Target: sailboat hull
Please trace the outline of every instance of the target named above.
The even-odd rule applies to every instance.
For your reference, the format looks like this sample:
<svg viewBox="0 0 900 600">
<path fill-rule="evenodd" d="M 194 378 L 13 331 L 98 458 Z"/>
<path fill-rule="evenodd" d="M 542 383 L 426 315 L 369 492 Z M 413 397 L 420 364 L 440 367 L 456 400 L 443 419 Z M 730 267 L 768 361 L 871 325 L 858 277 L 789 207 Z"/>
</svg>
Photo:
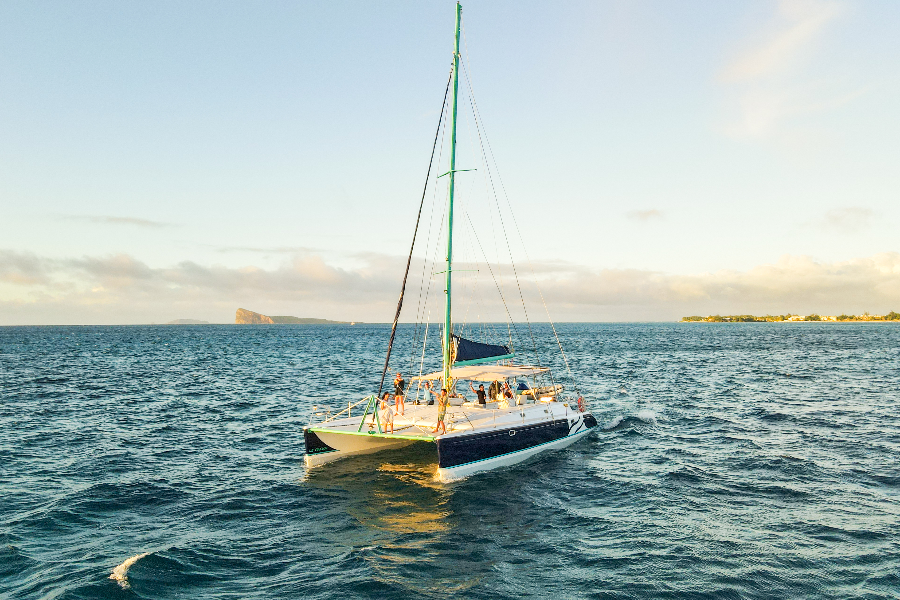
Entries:
<svg viewBox="0 0 900 600">
<path fill-rule="evenodd" d="M 305 462 L 308 467 L 314 467 L 348 457 L 379 452 L 384 450 L 401 448 L 409 445 L 417 441 L 366 435 L 355 435 L 342 432 L 324 432 L 320 430 L 312 431 L 308 429 L 304 431 L 307 450 Z"/>
<path fill-rule="evenodd" d="M 480 472 L 513 465 L 526 460 L 542 452 L 564 448 L 593 432 L 597 422 L 589 412 L 573 420 L 561 419 L 519 427 L 437 439 L 439 462 L 437 477 L 442 481 L 453 481 Z"/>
<path fill-rule="evenodd" d="M 448 415 L 449 432 L 435 437 L 430 431 L 436 424 L 437 408 L 433 406 L 407 406 L 406 417 L 395 417 L 395 433 L 388 434 L 375 431 L 369 419 L 360 426 L 360 419 L 347 419 L 305 429 L 306 453 L 305 463 L 310 468 L 347 457 L 375 453 L 384 450 L 401 448 L 417 442 L 435 443 L 438 456 L 437 479 L 444 481 L 452 481 L 483 471 L 515 464 L 545 451 L 561 449 L 581 439 L 597 427 L 596 419 L 589 413 L 572 410 L 567 403 L 540 403 L 501 410 L 452 408 Z"/>
<path fill-rule="evenodd" d="M 443 482 L 455 481 L 481 472 L 514 465 L 530 459 L 543 452 L 562 449 L 584 438 L 593 432 L 594 428 L 587 428 L 569 435 L 514 451 L 486 458 L 479 459 L 451 467 L 438 467 L 437 478 Z"/>
</svg>

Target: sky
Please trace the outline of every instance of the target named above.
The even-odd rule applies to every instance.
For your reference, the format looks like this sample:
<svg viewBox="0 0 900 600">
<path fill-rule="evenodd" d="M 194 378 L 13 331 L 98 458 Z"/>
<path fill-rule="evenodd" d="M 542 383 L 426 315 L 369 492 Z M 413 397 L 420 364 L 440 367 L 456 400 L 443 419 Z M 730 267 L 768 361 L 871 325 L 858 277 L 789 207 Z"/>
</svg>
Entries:
<svg viewBox="0 0 900 600">
<path fill-rule="evenodd" d="M 273 314 L 385 323 L 393 317 L 452 57 L 453 2 L 33 2 L 0 3 L 0 325 L 158 323 L 183 318 L 232 323 L 237 307 Z M 900 3 L 790 0 L 745 3 L 640 1 L 512 2 L 474 0 L 463 4 L 464 39 L 457 168 L 478 169 L 458 176 L 460 210 L 455 227 L 461 262 L 496 261 L 495 284 L 481 267 L 481 294 L 497 287 L 514 297 L 515 274 L 526 280 L 522 297 L 558 321 L 665 321 L 696 314 L 828 314 L 900 311 L 900 115 Z M 440 255 L 441 187 L 428 192 L 409 294 L 418 295 Z M 492 156 L 487 166 L 481 154 L 472 97 Z M 492 201 L 515 215 L 501 222 L 492 217 Z M 448 169 L 445 143 L 437 170 Z M 496 306 L 480 316 L 497 318 Z"/>
</svg>

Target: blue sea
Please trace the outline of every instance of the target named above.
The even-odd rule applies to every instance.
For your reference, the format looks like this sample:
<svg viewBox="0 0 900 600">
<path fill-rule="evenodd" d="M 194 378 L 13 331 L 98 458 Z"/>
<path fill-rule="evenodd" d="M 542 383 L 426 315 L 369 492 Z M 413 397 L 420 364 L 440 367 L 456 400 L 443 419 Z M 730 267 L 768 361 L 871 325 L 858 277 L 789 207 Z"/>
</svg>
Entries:
<svg viewBox="0 0 900 600">
<path fill-rule="evenodd" d="M 574 373 L 600 424 L 596 434 L 564 450 L 524 464 L 445 485 L 433 481 L 436 458 L 427 447 L 350 459 L 307 472 L 302 431 L 314 407 L 336 410 L 376 390 L 389 331 L 386 325 L 35 327 L 0 327 L 0 598 L 286 599 L 291 598 L 900 598 L 900 327 L 893 324 L 748 324 L 565 324 L 557 327 Z M 420 367 L 411 326 L 401 326 L 394 366 L 408 373 Z M 548 325 L 533 329 L 544 359 L 565 372 Z"/>
</svg>

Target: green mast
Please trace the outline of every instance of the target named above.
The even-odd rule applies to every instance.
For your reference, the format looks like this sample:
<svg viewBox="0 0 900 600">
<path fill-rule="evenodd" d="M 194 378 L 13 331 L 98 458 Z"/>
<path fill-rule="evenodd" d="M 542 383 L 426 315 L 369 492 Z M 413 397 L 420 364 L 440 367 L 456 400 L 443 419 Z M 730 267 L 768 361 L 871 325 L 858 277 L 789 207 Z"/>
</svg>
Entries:
<svg viewBox="0 0 900 600">
<path fill-rule="evenodd" d="M 451 354 L 452 332 L 451 304 L 452 264 L 453 216 L 453 207 L 455 179 L 456 141 L 456 128 L 457 110 L 460 30 L 461 14 L 461 6 L 458 1 L 456 9 L 455 42 L 453 58 L 453 73 L 452 84 L 453 90 L 451 120 L 450 155 L 449 186 L 447 246 L 446 261 L 445 317 L 443 335 L 443 381 L 449 395 L 451 391 L 451 371 L 452 359 Z"/>
</svg>

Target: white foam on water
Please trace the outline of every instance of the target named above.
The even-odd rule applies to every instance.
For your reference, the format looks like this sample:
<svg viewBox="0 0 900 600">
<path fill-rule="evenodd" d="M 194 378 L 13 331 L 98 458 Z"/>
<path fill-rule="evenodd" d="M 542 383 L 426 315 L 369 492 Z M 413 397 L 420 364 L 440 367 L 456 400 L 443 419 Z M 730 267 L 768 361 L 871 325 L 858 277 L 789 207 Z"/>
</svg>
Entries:
<svg viewBox="0 0 900 600">
<path fill-rule="evenodd" d="M 115 568 L 109 577 L 109 579 L 116 580 L 123 589 L 127 589 L 130 588 L 127 577 L 127 573 L 131 566 L 144 557 L 148 556 L 151 553 L 143 553 L 136 555 L 129 558 Z"/>
<path fill-rule="evenodd" d="M 624 417 L 623 414 L 619 416 L 615 417 L 603 426 L 603 429 L 606 430 L 612 429 L 618 426 L 623 421 Z"/>
<path fill-rule="evenodd" d="M 651 425 L 657 425 L 657 416 L 653 411 L 646 409 L 639 411 L 635 416 L 642 421 Z"/>
</svg>

